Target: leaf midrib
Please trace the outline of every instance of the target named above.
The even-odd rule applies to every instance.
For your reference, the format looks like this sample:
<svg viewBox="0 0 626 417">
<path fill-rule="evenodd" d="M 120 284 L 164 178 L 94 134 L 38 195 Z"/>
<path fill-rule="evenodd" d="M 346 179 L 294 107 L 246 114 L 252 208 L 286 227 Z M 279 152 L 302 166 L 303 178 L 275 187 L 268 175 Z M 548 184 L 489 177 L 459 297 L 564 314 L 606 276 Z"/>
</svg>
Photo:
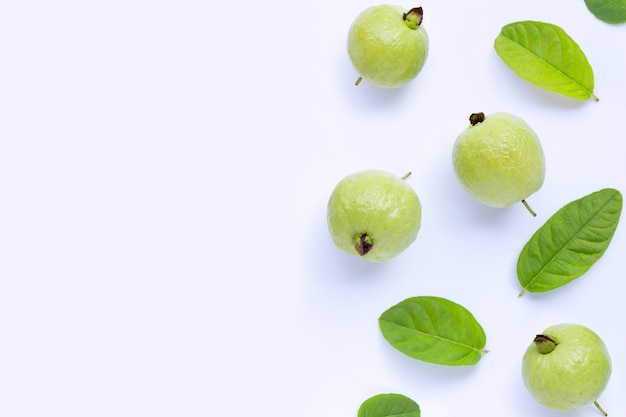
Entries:
<svg viewBox="0 0 626 417">
<path fill-rule="evenodd" d="M 392 324 L 403 329 L 406 329 L 413 333 L 417 335 L 425 335 L 431 337 L 460 346 L 465 347 L 477 352 L 482 352 L 482 349 L 474 346 L 451 339 L 445 338 L 439 335 L 425 332 L 412 327 L 405 326 L 400 324 L 396 322 L 385 319 L 381 319 L 381 321 Z"/>
</svg>

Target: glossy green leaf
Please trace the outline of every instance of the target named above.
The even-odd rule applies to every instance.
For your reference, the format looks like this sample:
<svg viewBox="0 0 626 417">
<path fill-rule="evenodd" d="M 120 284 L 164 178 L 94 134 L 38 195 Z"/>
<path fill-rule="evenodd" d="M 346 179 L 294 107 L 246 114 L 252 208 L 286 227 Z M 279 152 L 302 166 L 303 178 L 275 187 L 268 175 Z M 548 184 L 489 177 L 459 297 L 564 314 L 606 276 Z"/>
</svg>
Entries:
<svg viewBox="0 0 626 417">
<path fill-rule="evenodd" d="M 626 0 L 585 0 L 585 3 L 589 11 L 602 21 L 613 24 L 626 23 Z"/>
<path fill-rule="evenodd" d="M 358 411 L 358 417 L 420 417 L 420 409 L 418 404 L 413 400 L 401 394 L 380 394 L 372 397 L 363 402 Z"/>
<path fill-rule="evenodd" d="M 438 364 L 455 366 L 462 365 L 472 365 L 477 364 L 485 352 L 486 337 L 483 329 L 471 313 L 465 307 L 444 298 L 429 296 L 420 296 L 406 299 L 385 311 L 379 318 L 379 325 L 385 339 L 394 347 L 401 352 L 413 358 L 427 362 Z"/>
<path fill-rule="evenodd" d="M 505 25 L 495 40 L 494 46 L 497 53 L 504 62 L 521 78 L 540 88 L 564 95 L 570 98 L 584 100 L 591 98 L 597 99 L 593 93 L 594 85 L 594 76 L 592 68 L 580 47 L 564 30 L 554 24 L 532 21 L 521 21 Z"/>
<path fill-rule="evenodd" d="M 532 292 L 545 292 L 562 286 L 584 274 L 606 251 L 617 227 L 622 209 L 622 194 L 614 189 L 606 188 L 569 203 L 560 209 L 539 228 L 522 249 L 517 262 L 517 277 L 523 289 L 520 295 L 527 291 Z"/>
</svg>

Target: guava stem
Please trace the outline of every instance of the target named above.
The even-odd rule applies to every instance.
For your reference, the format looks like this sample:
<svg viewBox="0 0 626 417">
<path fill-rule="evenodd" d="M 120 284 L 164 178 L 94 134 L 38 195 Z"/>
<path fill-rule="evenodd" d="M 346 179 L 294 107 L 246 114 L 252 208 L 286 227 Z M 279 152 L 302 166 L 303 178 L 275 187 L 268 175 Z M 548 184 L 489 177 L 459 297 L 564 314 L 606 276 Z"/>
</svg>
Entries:
<svg viewBox="0 0 626 417">
<path fill-rule="evenodd" d="M 518 295 L 518 297 L 522 297 L 526 292 L 527 290 L 525 287 Z"/>
<path fill-rule="evenodd" d="M 534 342 L 538 349 L 541 354 L 548 354 L 552 352 L 555 348 L 557 344 L 555 340 L 548 336 L 543 334 L 539 334 L 534 338 Z"/>
<path fill-rule="evenodd" d="M 599 102 L 599 98 L 595 95 L 592 93 L 591 96 L 596 102 Z"/>
<path fill-rule="evenodd" d="M 359 76 L 355 83 L 355 86 L 358 86 L 362 80 L 362 78 L 363 77 Z"/>
<path fill-rule="evenodd" d="M 594 401 L 594 404 L 598 409 L 604 416 L 608 416 L 607 412 L 602 408 L 598 402 L 599 401 Z"/>
<path fill-rule="evenodd" d="M 401 177 L 402 180 L 406 180 L 411 174 L 411 172 L 406 173 L 404 176 Z"/>
<path fill-rule="evenodd" d="M 521 201 L 522 203 L 534 218 L 537 214 L 536 213 L 530 206 L 526 201 L 525 199 Z"/>
</svg>

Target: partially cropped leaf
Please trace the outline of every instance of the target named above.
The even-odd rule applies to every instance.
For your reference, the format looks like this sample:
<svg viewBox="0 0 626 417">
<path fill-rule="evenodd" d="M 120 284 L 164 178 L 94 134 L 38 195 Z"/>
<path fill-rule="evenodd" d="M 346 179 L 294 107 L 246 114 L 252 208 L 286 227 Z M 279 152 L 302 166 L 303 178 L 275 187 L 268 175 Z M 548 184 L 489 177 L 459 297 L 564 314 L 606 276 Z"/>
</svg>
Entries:
<svg viewBox="0 0 626 417">
<path fill-rule="evenodd" d="M 358 417 L 420 417 L 420 407 L 415 401 L 401 394 L 389 393 L 391 394 L 380 394 L 372 397 L 363 402 L 358 411 Z"/>
<path fill-rule="evenodd" d="M 563 29 L 553 24 L 534 21 L 521 21 L 505 25 L 495 40 L 494 46 L 497 53 L 504 62 L 521 78 L 540 88 L 564 95 L 570 98 L 584 100 L 591 98 L 597 99 L 593 93 L 594 85 L 594 77 L 592 68 L 580 47 Z"/>
<path fill-rule="evenodd" d="M 524 292 L 545 292 L 560 287 L 581 276 L 605 253 L 616 230 L 622 210 L 622 194 L 613 188 L 606 188 L 569 203 L 561 208 L 540 227 L 522 249 L 517 262 L 517 275 Z"/>
<path fill-rule="evenodd" d="M 472 314 L 465 307 L 444 298 L 429 296 L 420 296 L 406 299 L 385 311 L 379 318 L 379 325 L 385 339 L 394 347 L 401 352 L 413 358 L 432 363 L 444 365 L 474 365 L 481 359 L 486 342 L 486 337 L 483 329 Z"/>
<path fill-rule="evenodd" d="M 626 23 L 626 0 L 585 0 L 585 3 L 589 11 L 602 21 L 613 24 Z"/>
</svg>

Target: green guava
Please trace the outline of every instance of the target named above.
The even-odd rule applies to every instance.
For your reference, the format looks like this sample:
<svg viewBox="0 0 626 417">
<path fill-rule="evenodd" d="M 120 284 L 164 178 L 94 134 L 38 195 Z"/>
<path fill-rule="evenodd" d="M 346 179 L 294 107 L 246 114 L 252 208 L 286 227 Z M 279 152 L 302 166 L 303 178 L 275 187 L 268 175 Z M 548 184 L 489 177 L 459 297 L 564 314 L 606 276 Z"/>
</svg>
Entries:
<svg viewBox="0 0 626 417">
<path fill-rule="evenodd" d="M 603 341 L 596 333 L 583 325 L 565 323 L 548 327 L 542 334 L 537 335 L 524 354 L 522 362 L 522 375 L 525 386 L 536 401 L 549 408 L 564 411 L 574 411 L 593 403 L 606 415 L 598 403 L 597 400 L 608 384 L 612 370 L 611 358 Z"/>
<path fill-rule="evenodd" d="M 421 224 L 421 203 L 415 191 L 406 183 L 405 178 L 380 170 L 365 170 L 347 176 L 338 183 L 331 194 L 327 207 L 327 222 L 330 234 L 335 245 L 343 251 L 370 261 L 382 262 L 394 257 L 407 249 L 416 238 Z"/>
<path fill-rule="evenodd" d="M 544 152 L 538 136 L 532 128 L 522 119 L 509 113 L 500 112 L 485 116 L 484 113 L 475 113 L 470 116 L 470 126 L 459 134 L 454 144 L 452 154 L 453 165 L 457 178 L 468 193 L 486 205 L 499 208 L 522 202 L 535 215 L 526 202 L 526 198 L 540 189 L 544 181 L 546 168 Z"/>
<path fill-rule="evenodd" d="M 370 7 L 361 12 L 350 27 L 347 42 L 348 53 L 353 66 L 360 75 L 356 83 L 358 85 L 363 78 L 377 87 L 394 88 L 402 86 L 414 79 L 422 69 L 428 55 L 429 40 L 427 33 L 422 24 L 423 11 L 421 7 L 414 8 L 408 11 L 400 6 L 386 4 Z"/>
</svg>

